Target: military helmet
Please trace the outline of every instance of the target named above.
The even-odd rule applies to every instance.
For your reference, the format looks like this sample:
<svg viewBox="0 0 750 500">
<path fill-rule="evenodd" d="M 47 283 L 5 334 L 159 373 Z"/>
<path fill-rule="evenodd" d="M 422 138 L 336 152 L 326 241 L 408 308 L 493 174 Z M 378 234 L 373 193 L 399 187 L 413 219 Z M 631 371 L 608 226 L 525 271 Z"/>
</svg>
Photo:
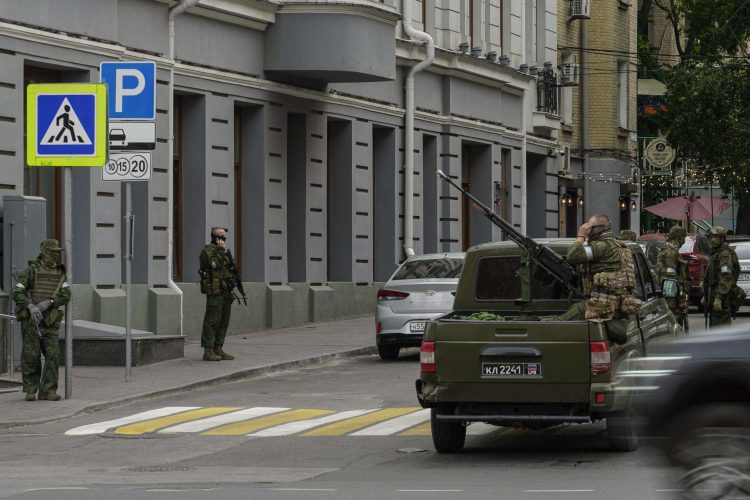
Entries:
<svg viewBox="0 0 750 500">
<path fill-rule="evenodd" d="M 46 239 L 41 242 L 40 247 L 42 251 L 61 251 L 62 249 L 59 244 L 58 240 L 54 239 Z"/>
<path fill-rule="evenodd" d="M 670 230 L 667 237 L 668 240 L 678 240 L 683 239 L 687 236 L 687 232 L 683 227 L 679 226 L 673 226 Z"/>
<path fill-rule="evenodd" d="M 721 226 L 713 226 L 709 231 L 707 235 L 710 237 L 711 236 L 717 236 L 725 238 L 726 236 L 726 230 Z"/>
<path fill-rule="evenodd" d="M 636 241 L 637 237 L 637 235 L 634 231 L 625 229 L 627 230 L 621 230 L 619 234 L 619 238 L 624 240 L 635 241 Z"/>
</svg>

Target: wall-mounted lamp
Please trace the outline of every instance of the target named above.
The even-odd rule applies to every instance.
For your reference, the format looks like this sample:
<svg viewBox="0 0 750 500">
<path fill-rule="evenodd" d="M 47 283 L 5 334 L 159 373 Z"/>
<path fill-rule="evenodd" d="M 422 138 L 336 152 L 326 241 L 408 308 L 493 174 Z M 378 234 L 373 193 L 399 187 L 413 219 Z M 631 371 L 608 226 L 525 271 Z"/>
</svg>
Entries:
<svg viewBox="0 0 750 500">
<path fill-rule="evenodd" d="M 620 210 L 625 210 L 627 206 L 626 204 L 626 200 L 624 197 L 620 197 L 619 200 L 619 204 Z"/>
<path fill-rule="evenodd" d="M 635 201 L 636 200 L 631 200 L 630 205 L 631 211 L 634 212 L 637 210 L 637 205 Z"/>
<path fill-rule="evenodd" d="M 583 207 L 584 203 L 584 199 L 581 197 L 579 197 L 578 200 L 578 205 L 579 207 Z"/>
</svg>

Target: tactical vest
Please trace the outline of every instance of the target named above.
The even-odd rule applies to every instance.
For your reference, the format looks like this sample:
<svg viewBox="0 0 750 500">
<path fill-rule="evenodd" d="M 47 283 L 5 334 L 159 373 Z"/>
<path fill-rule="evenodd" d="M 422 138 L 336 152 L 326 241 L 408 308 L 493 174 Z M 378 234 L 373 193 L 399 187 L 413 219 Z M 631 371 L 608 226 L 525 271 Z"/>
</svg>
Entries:
<svg viewBox="0 0 750 500">
<path fill-rule="evenodd" d="M 62 275 L 59 269 L 47 269 L 42 266 L 35 266 L 33 268 L 33 282 L 31 292 L 32 302 L 37 303 L 52 298 L 58 290 Z"/>
<path fill-rule="evenodd" d="M 632 254 L 627 246 L 616 240 L 610 239 L 616 246 L 618 257 L 617 270 L 596 272 L 592 277 L 587 288 L 590 296 L 585 305 L 585 318 L 594 321 L 607 321 L 613 318 L 615 314 L 622 313 L 626 315 L 637 313 L 640 309 L 641 301 L 632 294 L 636 284 L 635 269 Z"/>
<path fill-rule="evenodd" d="M 229 258 L 225 252 L 211 245 L 207 245 L 205 248 L 209 261 L 216 259 L 218 262 L 218 266 L 215 270 L 210 267 L 200 269 L 201 280 L 200 284 L 201 288 L 201 293 L 208 295 L 219 295 L 233 290 L 233 275 Z"/>
</svg>

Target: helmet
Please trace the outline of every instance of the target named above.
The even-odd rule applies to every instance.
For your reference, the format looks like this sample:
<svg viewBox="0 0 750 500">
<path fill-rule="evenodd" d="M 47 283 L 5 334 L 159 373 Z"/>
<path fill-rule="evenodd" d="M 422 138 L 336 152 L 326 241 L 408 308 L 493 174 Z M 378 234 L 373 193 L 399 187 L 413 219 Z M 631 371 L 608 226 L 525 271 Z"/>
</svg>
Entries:
<svg viewBox="0 0 750 500">
<path fill-rule="evenodd" d="M 619 238 L 623 240 L 636 241 L 637 236 L 635 232 L 631 230 L 621 230 L 619 236 Z"/>
<path fill-rule="evenodd" d="M 43 252 L 45 250 L 50 251 L 61 251 L 62 249 L 59 245 L 58 240 L 54 239 L 46 239 L 41 242 L 40 248 Z"/>
<path fill-rule="evenodd" d="M 668 233 L 667 240 L 684 240 L 687 234 L 684 228 L 680 226 L 673 226 Z"/>
<path fill-rule="evenodd" d="M 725 238 L 726 236 L 726 230 L 721 226 L 713 226 L 709 231 L 707 235 L 710 237 L 715 235 L 718 236 Z"/>
</svg>

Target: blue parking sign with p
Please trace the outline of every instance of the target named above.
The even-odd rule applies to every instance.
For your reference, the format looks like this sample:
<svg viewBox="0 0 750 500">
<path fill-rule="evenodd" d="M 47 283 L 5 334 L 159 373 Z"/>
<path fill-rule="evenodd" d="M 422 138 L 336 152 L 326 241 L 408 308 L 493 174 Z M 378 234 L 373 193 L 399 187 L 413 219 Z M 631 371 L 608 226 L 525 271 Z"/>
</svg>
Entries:
<svg viewBox="0 0 750 500">
<path fill-rule="evenodd" d="M 155 120 L 155 62 L 120 61 L 114 62 L 102 62 L 100 69 L 100 80 L 108 85 L 108 115 L 110 119 L 123 120 Z"/>
</svg>

